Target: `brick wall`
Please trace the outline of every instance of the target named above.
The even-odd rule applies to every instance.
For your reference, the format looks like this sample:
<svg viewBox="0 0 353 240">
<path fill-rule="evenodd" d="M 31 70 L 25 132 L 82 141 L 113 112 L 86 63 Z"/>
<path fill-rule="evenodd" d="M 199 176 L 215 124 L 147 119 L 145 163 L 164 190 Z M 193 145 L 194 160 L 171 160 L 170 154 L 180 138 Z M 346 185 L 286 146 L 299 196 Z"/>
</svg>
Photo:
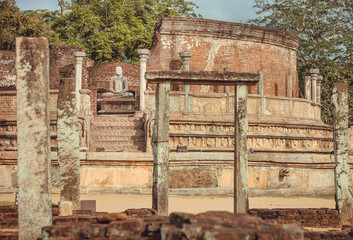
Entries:
<svg viewBox="0 0 353 240">
<path fill-rule="evenodd" d="M 138 66 L 120 62 L 116 62 L 114 63 L 109 63 L 97 65 L 94 66 L 89 69 L 89 80 L 88 85 L 89 87 L 104 88 L 108 89 L 109 87 L 110 78 L 115 75 L 115 68 L 118 66 L 122 67 L 123 73 L 123 75 L 127 77 L 128 79 L 129 90 L 137 91 L 139 89 L 140 75 L 140 71 Z"/>
<path fill-rule="evenodd" d="M 157 23 L 153 46 L 148 63 L 148 70 L 178 70 L 182 68 L 182 63 L 179 56 L 179 51 L 190 51 L 194 54 L 190 61 L 190 70 L 223 71 L 226 66 L 232 71 L 239 72 L 256 72 L 261 69 L 264 71 L 264 89 L 265 95 L 274 96 L 285 96 L 286 92 L 286 74 L 290 73 L 292 77 L 293 87 L 293 97 L 298 97 L 298 82 L 296 60 L 297 49 L 299 45 L 299 38 L 295 35 L 278 30 L 243 24 L 224 22 L 202 19 L 180 18 L 165 18 Z M 214 91 L 213 87 L 205 86 L 193 86 L 190 91 L 210 92 Z M 250 93 L 256 93 L 257 89 L 254 87 L 249 90 Z"/>
<path fill-rule="evenodd" d="M 318 209 L 306 208 L 301 209 L 252 209 L 247 212 L 251 215 L 256 215 L 260 217 L 265 220 L 273 220 L 281 224 L 291 224 L 298 225 L 304 227 L 327 228 L 329 227 L 334 228 L 341 227 L 340 219 L 339 218 L 338 211 L 335 209 L 322 208 Z"/>
<path fill-rule="evenodd" d="M 14 89 L 16 84 L 16 80 L 15 61 L 15 52 L 9 51 L 0 51 L 0 88 L 4 90 L 9 89 Z"/>
<path fill-rule="evenodd" d="M 56 50 L 50 53 L 50 88 L 53 89 L 58 89 L 59 83 L 60 78 L 59 69 L 67 65 L 74 64 L 75 66 L 75 58 L 74 53 L 77 52 L 81 52 L 85 50 L 81 47 L 69 45 L 58 48 L 57 50 Z M 87 87 L 87 83 L 89 75 L 88 72 L 88 68 L 92 66 L 94 62 L 86 57 L 85 57 L 83 62 L 82 83 L 82 87 L 83 89 Z"/>
</svg>

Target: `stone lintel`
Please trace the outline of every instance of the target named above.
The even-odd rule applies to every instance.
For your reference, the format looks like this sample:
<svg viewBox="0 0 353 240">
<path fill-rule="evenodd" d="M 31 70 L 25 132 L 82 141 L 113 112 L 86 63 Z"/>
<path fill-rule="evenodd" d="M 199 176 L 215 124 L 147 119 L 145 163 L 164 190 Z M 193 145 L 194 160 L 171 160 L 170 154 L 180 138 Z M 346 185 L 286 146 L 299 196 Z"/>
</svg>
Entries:
<svg viewBox="0 0 353 240">
<path fill-rule="evenodd" d="M 74 55 L 76 57 L 85 57 L 85 52 L 75 52 Z"/>
<path fill-rule="evenodd" d="M 191 53 L 193 52 L 187 51 L 181 51 L 183 52 L 179 52 L 179 56 L 183 59 L 186 58 L 187 59 L 191 58 L 193 54 Z"/>
<path fill-rule="evenodd" d="M 204 85 L 220 85 L 233 86 L 239 84 L 251 86 L 255 85 L 259 82 L 260 78 L 260 74 L 256 73 L 243 73 L 231 72 L 201 71 L 177 71 L 165 70 L 161 71 L 157 70 L 158 71 L 150 71 L 146 72 L 145 76 L 149 84 L 150 83 L 158 83 L 166 81 L 170 81 L 174 84 Z"/>
<path fill-rule="evenodd" d="M 139 55 L 142 57 L 144 56 L 141 56 L 142 55 L 147 55 L 147 57 L 150 53 L 150 50 L 146 49 L 139 49 L 137 50 L 138 54 Z"/>
<path fill-rule="evenodd" d="M 309 69 L 309 73 L 312 74 L 319 74 L 320 72 L 320 70 L 318 69 Z"/>
</svg>

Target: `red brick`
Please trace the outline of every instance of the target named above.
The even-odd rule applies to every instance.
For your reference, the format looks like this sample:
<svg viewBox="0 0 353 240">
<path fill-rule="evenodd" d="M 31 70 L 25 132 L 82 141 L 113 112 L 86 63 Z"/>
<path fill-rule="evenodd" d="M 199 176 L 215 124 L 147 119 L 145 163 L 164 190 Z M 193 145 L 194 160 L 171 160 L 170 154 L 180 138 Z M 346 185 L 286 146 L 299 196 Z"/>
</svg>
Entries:
<svg viewBox="0 0 353 240">
<path fill-rule="evenodd" d="M 156 40 L 151 52 L 147 68 L 149 70 L 178 70 L 182 68 L 181 60 L 179 56 L 179 51 L 190 51 L 194 54 L 190 61 L 190 70 L 223 71 L 226 66 L 232 71 L 239 72 L 256 72 L 261 69 L 264 70 L 264 94 L 270 96 L 286 96 L 286 74 L 291 73 L 293 80 L 293 97 L 298 97 L 298 82 L 296 62 L 296 53 L 299 43 L 299 38 L 294 35 L 277 30 L 242 24 L 224 22 L 202 19 L 170 18 L 166 18 L 157 24 L 158 28 L 155 34 Z M 191 86 L 191 91 L 200 91 L 202 86 Z M 251 87 L 249 93 L 257 93 L 256 87 Z M 214 88 L 210 88 L 209 92 L 213 92 Z"/>
</svg>

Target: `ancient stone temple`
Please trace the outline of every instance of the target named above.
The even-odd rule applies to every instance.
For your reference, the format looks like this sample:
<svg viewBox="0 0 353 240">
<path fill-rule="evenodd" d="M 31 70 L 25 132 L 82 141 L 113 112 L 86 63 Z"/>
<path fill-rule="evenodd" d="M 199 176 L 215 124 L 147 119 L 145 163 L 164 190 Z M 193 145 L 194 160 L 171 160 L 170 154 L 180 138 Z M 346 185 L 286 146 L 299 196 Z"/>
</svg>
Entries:
<svg viewBox="0 0 353 240">
<path fill-rule="evenodd" d="M 248 170 L 250 194 L 309 194 L 334 192 L 334 164 L 332 127 L 322 123 L 320 116 L 320 82 L 322 78 L 318 70 L 312 69 L 305 79 L 305 88 L 301 93 L 296 66 L 296 56 L 299 43 L 299 37 L 283 31 L 250 25 L 201 19 L 179 18 L 166 18 L 157 23 L 153 46 L 150 50 L 139 50 L 141 67 L 120 63 L 112 63 L 97 65 L 83 54 L 83 48 L 69 46 L 60 48 L 50 54 L 50 116 L 53 192 L 59 191 L 59 172 L 57 150 L 57 102 L 61 72 L 76 70 L 76 94 L 80 141 L 80 165 L 81 191 L 89 193 L 110 192 L 151 193 L 153 173 L 152 136 L 155 114 L 155 84 L 145 84 L 144 71 L 160 70 L 223 71 L 261 74 L 260 84 L 248 88 L 247 110 L 249 123 L 247 138 L 249 166 Z M 169 156 L 169 188 L 171 193 L 207 193 L 212 194 L 233 192 L 234 130 L 234 87 L 228 86 L 190 85 L 172 84 L 170 93 Z M 0 56 L 0 173 L 3 179 L 0 183 L 0 192 L 16 191 L 17 146 L 15 53 L 1 51 Z M 113 76 L 118 76 L 121 81 L 121 92 L 113 93 L 110 85 Z M 121 67 L 122 74 L 116 72 L 117 67 Z"/>
</svg>

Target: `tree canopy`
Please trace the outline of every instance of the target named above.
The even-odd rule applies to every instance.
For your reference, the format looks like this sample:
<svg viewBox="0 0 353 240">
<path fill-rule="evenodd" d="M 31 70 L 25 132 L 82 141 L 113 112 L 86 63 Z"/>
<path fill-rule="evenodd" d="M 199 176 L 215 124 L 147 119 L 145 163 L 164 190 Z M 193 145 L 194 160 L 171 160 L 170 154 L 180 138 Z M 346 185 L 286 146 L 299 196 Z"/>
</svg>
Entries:
<svg viewBox="0 0 353 240">
<path fill-rule="evenodd" d="M 301 38 L 298 54 L 298 68 L 300 81 L 307 74 L 307 70 L 311 68 L 318 68 L 324 77 L 324 81 L 322 84 L 322 117 L 325 122 L 331 123 L 331 111 L 330 96 L 333 83 L 338 82 L 346 82 L 352 85 L 353 55 L 353 2 L 350 0 L 298 0 L 294 1 L 290 0 L 255 0 L 254 6 L 257 10 L 258 18 L 248 21 L 252 23 L 264 26 L 283 30 L 297 34 Z M 353 112 L 350 113 L 350 122 L 353 123 Z M 350 104 L 353 105 L 353 97 L 351 97 Z"/>
<path fill-rule="evenodd" d="M 34 12 L 21 12 L 17 6 L 15 0 L 5 0 L 0 2 L 0 50 L 8 50 L 15 51 L 15 41 L 16 37 L 47 37 L 52 46 L 60 45 L 60 41 L 56 33 L 46 24 L 42 18 L 41 14 Z"/>
<path fill-rule="evenodd" d="M 15 50 L 15 37 L 47 37 L 53 48 L 63 44 L 70 44 L 84 47 L 87 55 L 97 63 L 121 61 L 137 64 L 139 60 L 136 49 L 141 48 L 149 48 L 151 47 L 155 24 L 158 19 L 162 17 L 174 17 L 178 16 L 189 17 L 198 17 L 194 10 L 198 7 L 193 2 L 185 0 L 73 0 L 69 1 L 61 0 L 57 0 L 61 11 L 51 11 L 45 10 L 27 11 L 21 12 L 17 6 L 15 0 L 5 0 L 0 2 L 0 49 L 5 50 Z"/>
<path fill-rule="evenodd" d="M 119 61 L 129 62 L 134 64 L 138 63 L 137 48 L 151 48 L 155 24 L 160 17 L 177 16 L 196 17 L 194 10 L 197 6 L 191 2 L 183 0 L 73 0 L 69 2 L 61 2 L 61 11 L 47 12 L 43 14 L 44 19 L 59 36 L 61 40 L 68 44 L 78 45 L 84 47 L 88 56 L 98 63 L 106 62 Z"/>
</svg>

